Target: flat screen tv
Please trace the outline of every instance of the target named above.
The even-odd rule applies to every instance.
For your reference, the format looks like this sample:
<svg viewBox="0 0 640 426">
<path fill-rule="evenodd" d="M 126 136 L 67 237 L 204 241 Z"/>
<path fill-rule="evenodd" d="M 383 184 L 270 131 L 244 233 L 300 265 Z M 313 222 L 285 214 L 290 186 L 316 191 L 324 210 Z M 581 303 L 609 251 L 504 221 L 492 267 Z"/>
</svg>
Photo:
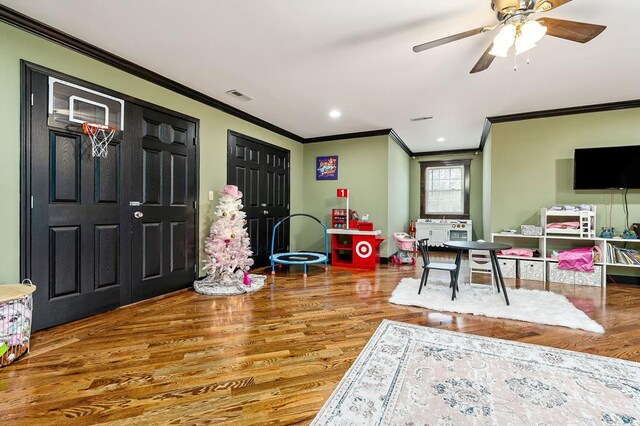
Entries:
<svg viewBox="0 0 640 426">
<path fill-rule="evenodd" d="M 630 146 L 579 149 L 575 149 L 574 164 L 574 190 L 621 189 L 640 189 L 640 145 Z"/>
</svg>

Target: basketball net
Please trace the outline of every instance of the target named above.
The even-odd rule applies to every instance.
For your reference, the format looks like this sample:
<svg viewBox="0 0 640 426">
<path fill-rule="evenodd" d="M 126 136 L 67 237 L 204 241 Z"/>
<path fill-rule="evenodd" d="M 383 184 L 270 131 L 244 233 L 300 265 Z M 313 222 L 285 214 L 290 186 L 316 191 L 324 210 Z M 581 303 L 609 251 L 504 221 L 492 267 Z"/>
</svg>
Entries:
<svg viewBox="0 0 640 426">
<path fill-rule="evenodd" d="M 92 157 L 101 157 L 106 158 L 108 153 L 107 148 L 109 143 L 115 135 L 117 129 L 95 123 L 84 122 L 82 125 L 83 131 L 90 139 L 92 143 Z"/>
</svg>

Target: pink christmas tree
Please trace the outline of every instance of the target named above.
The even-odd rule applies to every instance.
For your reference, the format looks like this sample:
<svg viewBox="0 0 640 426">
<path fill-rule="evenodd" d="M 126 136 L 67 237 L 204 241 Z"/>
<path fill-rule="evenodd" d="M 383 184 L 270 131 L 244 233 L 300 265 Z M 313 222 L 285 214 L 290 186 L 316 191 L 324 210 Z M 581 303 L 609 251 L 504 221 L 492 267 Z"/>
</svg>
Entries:
<svg viewBox="0 0 640 426">
<path fill-rule="evenodd" d="M 210 231 L 210 235 L 205 241 L 204 251 L 208 256 L 203 268 L 207 273 L 211 281 L 220 283 L 227 281 L 239 281 L 242 285 L 247 272 L 253 263 L 251 257 L 252 253 L 246 227 L 246 215 L 242 210 L 243 206 L 241 202 L 242 194 L 235 185 L 226 185 L 220 195 L 219 203 L 214 211 L 215 219 Z"/>
</svg>

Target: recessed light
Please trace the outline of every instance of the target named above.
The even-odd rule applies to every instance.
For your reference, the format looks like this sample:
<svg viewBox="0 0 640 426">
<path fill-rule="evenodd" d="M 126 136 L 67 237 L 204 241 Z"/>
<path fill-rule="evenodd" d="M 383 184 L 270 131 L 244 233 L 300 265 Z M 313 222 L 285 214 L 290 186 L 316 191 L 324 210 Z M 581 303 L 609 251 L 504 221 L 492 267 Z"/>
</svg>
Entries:
<svg viewBox="0 0 640 426">
<path fill-rule="evenodd" d="M 343 114 L 340 111 L 336 110 L 332 110 L 329 112 L 329 116 L 332 118 L 338 118 Z"/>
<path fill-rule="evenodd" d="M 440 137 L 435 140 L 438 142 L 443 142 L 447 140 L 443 137 Z"/>
</svg>

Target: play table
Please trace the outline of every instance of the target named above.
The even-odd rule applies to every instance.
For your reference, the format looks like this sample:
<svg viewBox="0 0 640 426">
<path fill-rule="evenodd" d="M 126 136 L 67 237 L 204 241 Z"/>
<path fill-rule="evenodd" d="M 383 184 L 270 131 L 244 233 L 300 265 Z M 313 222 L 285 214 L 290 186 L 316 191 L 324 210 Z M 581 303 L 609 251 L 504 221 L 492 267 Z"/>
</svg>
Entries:
<svg viewBox="0 0 640 426">
<path fill-rule="evenodd" d="M 470 250 L 489 251 L 493 272 L 499 293 L 501 287 L 507 305 L 510 305 L 504 280 L 496 254 L 496 251 L 506 250 L 513 247 L 509 244 L 480 241 L 449 241 L 444 243 L 444 247 L 452 248 L 457 250 L 456 260 L 455 285 L 453 289 L 454 299 L 456 290 L 458 287 L 458 279 L 461 266 L 462 254 L 464 250 Z"/>
</svg>

